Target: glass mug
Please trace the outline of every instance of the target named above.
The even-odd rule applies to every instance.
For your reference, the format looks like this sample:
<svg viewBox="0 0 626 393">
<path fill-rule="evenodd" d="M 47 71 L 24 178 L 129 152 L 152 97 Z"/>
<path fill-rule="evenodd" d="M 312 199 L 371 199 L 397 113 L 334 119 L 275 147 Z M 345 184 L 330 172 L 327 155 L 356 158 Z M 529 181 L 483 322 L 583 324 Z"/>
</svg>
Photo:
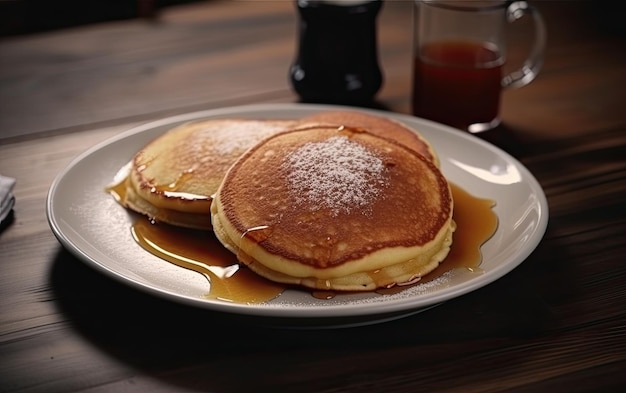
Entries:
<svg viewBox="0 0 626 393">
<path fill-rule="evenodd" d="M 542 66 L 546 37 L 545 24 L 539 12 L 524 1 L 469 1 L 415 0 L 413 70 L 413 115 L 446 124 L 474 133 L 490 130 L 500 124 L 499 110 L 501 93 L 504 88 L 525 86 L 535 78 Z M 521 67 L 503 76 L 503 67 L 506 61 L 507 49 L 505 40 L 507 25 L 527 15 L 533 17 L 535 36 L 529 54 Z"/>
</svg>

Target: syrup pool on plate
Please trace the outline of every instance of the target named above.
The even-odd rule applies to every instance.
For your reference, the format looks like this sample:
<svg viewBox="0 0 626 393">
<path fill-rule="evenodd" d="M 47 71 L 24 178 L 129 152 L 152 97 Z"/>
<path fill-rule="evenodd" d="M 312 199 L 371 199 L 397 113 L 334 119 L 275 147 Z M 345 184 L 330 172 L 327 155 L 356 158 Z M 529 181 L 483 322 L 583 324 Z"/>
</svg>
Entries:
<svg viewBox="0 0 626 393">
<path fill-rule="evenodd" d="M 171 263 L 197 272 L 207 278 L 207 290 L 206 297 L 231 302 L 250 304 L 266 302 L 278 297 L 288 286 L 272 282 L 257 275 L 237 261 L 237 257 L 221 245 L 212 232 L 179 228 L 165 224 L 155 223 L 143 217 L 133 223 L 131 229 L 134 238 L 138 244 L 149 252 Z M 473 196 L 458 186 L 450 184 L 455 205 L 453 217 L 457 225 L 450 252 L 444 261 L 433 271 L 414 284 L 377 290 L 380 295 L 392 294 L 433 281 L 451 270 L 461 268 L 480 273 L 479 266 L 482 260 L 480 247 L 494 234 L 498 224 L 497 216 L 493 211 L 494 201 Z M 311 295 L 319 299 L 331 299 L 339 294 L 333 291 L 320 291 L 310 290 Z M 114 195 L 119 191 L 114 187 L 108 191 Z"/>
<path fill-rule="evenodd" d="M 182 267 L 193 270 L 205 276 L 209 284 L 208 292 L 205 297 L 232 302 L 245 303 L 257 303 L 270 300 L 280 295 L 284 291 L 285 286 L 271 282 L 258 276 L 249 269 L 239 264 L 236 256 L 221 245 L 212 232 L 179 228 L 164 224 L 156 224 L 146 219 L 138 219 L 132 226 L 133 237 L 142 247 L 151 253 L 167 261 Z"/>
</svg>

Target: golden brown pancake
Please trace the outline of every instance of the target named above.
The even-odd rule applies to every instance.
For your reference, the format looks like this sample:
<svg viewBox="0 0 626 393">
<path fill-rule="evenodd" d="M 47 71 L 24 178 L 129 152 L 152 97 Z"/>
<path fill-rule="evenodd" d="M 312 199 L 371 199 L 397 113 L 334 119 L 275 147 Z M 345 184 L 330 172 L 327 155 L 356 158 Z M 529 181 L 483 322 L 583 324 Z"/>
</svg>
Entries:
<svg viewBox="0 0 626 393">
<path fill-rule="evenodd" d="M 286 120 L 211 119 L 187 123 L 170 130 L 148 144 L 134 156 L 126 183 L 126 192 L 121 203 L 132 210 L 148 216 L 156 221 L 184 227 L 203 229 L 211 229 L 210 206 L 212 198 L 228 169 L 242 153 L 266 137 L 293 127 L 294 122 Z"/>
<path fill-rule="evenodd" d="M 303 123 L 309 121 L 315 123 L 338 125 L 361 128 L 366 130 L 374 134 L 395 140 L 414 150 L 439 166 L 439 160 L 435 151 L 429 142 L 416 130 L 403 123 L 398 120 L 376 115 L 361 111 L 347 110 L 337 110 L 335 111 L 329 111 L 319 112 L 302 118 Z"/>
<path fill-rule="evenodd" d="M 414 282 L 438 266 L 448 253 L 455 225 L 452 220 L 453 204 L 449 185 L 437 166 L 423 156 L 397 142 L 360 129 L 323 126 L 313 126 L 307 129 L 287 131 L 267 138 L 249 150 L 231 166 L 211 204 L 213 228 L 218 239 L 253 271 L 273 281 L 319 289 L 355 291 L 364 291 Z"/>
</svg>

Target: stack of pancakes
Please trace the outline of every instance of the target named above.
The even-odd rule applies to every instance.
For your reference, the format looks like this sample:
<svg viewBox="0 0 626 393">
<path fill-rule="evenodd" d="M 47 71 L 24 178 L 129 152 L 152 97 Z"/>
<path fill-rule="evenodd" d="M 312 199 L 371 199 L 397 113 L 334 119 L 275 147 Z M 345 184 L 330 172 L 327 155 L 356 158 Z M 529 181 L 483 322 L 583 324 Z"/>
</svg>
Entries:
<svg viewBox="0 0 626 393">
<path fill-rule="evenodd" d="M 210 208 L 212 197 L 232 163 L 248 149 L 266 137 L 295 126 L 295 121 L 285 120 L 214 119 L 203 121 L 186 123 L 170 130 L 148 144 L 134 156 L 131 162 L 128 175 L 125 179 L 125 190 L 120 201 L 123 205 L 156 221 L 189 228 L 211 230 Z"/>
<path fill-rule="evenodd" d="M 170 131 L 149 144 L 134 156 L 129 175 L 125 181 L 126 197 L 121 202 L 129 208 L 149 216 L 154 220 L 187 227 L 213 230 L 219 241 L 254 272 L 273 281 L 324 290 L 367 291 L 382 287 L 412 283 L 435 268 L 448 255 L 455 226 L 452 216 L 453 203 L 449 185 L 440 170 L 437 156 L 429 143 L 418 133 L 397 121 L 357 111 L 323 112 L 296 120 L 266 120 L 220 119 L 186 124 Z"/>
</svg>

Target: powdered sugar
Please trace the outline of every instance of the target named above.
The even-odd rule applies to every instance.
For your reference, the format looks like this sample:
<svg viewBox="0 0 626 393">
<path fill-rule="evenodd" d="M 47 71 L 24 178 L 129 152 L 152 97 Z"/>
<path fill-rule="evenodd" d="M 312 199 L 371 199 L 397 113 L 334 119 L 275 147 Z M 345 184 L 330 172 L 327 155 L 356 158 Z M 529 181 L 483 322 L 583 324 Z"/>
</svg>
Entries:
<svg viewBox="0 0 626 393">
<path fill-rule="evenodd" d="M 235 120 L 222 124 L 220 123 L 218 128 L 208 127 L 205 132 L 209 133 L 210 137 L 219 142 L 211 145 L 211 147 L 218 155 L 239 155 L 249 148 L 263 139 L 285 129 L 286 125 L 268 122 L 248 120 Z"/>
<path fill-rule="evenodd" d="M 335 136 L 321 142 L 309 142 L 287 156 L 283 165 L 287 166 L 289 174 L 287 178 L 290 194 L 298 206 L 304 203 L 316 210 L 323 208 L 330 208 L 333 215 L 350 212 L 352 208 L 357 207 L 367 212 L 367 206 L 381 194 L 381 190 L 388 186 L 384 174 L 386 170 L 384 163 L 376 154 L 360 144 L 351 140 L 345 136 Z"/>
</svg>

